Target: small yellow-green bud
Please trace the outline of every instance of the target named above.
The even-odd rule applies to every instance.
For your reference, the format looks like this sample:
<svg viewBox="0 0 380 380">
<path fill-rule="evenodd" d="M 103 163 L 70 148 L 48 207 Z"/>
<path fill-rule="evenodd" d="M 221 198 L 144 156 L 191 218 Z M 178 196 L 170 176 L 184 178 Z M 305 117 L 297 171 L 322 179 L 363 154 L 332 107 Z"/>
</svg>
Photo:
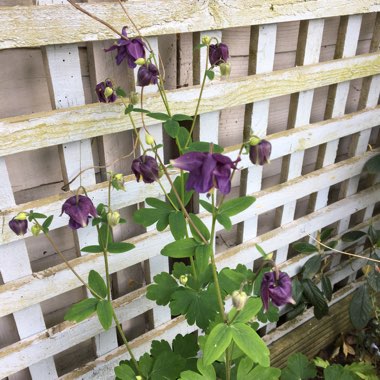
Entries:
<svg viewBox="0 0 380 380">
<path fill-rule="evenodd" d="M 16 220 L 26 220 L 28 216 L 28 214 L 24 212 L 20 212 L 16 217 L 13 218 Z"/>
<path fill-rule="evenodd" d="M 136 92 L 132 91 L 130 94 L 130 95 L 129 99 L 131 104 L 133 105 L 137 105 L 139 103 L 140 99 L 140 95 Z"/>
<path fill-rule="evenodd" d="M 146 62 L 144 58 L 137 58 L 139 59 L 135 60 L 135 64 L 138 65 L 144 65 Z"/>
<path fill-rule="evenodd" d="M 186 275 L 181 275 L 179 279 L 180 283 L 185 286 L 187 284 L 188 280 L 188 276 Z"/>
<path fill-rule="evenodd" d="M 111 212 L 108 212 L 107 215 L 107 219 L 109 226 L 114 227 L 119 224 L 120 219 L 120 215 L 119 212 L 115 211 Z"/>
<path fill-rule="evenodd" d="M 208 45 L 209 45 L 211 41 L 211 38 L 209 36 L 205 35 L 204 37 L 203 35 L 201 42 L 203 43 L 201 44 Z"/>
<path fill-rule="evenodd" d="M 114 178 L 118 181 L 123 181 L 124 179 L 124 175 L 122 173 L 118 173 L 114 175 Z"/>
<path fill-rule="evenodd" d="M 247 294 L 243 291 L 241 291 L 235 290 L 232 294 L 232 300 L 233 304 L 237 310 L 242 310 L 246 303 L 248 298 Z"/>
<path fill-rule="evenodd" d="M 220 71 L 221 75 L 228 78 L 230 75 L 231 71 L 231 67 L 230 63 L 222 63 L 218 66 L 220 67 Z"/>
<path fill-rule="evenodd" d="M 271 253 L 266 255 L 266 259 L 268 260 L 272 260 L 274 255 L 273 252 Z"/>
<path fill-rule="evenodd" d="M 251 136 L 249 140 L 249 144 L 252 146 L 258 145 L 260 143 L 261 139 L 257 136 L 253 135 L 254 136 Z"/>
<path fill-rule="evenodd" d="M 138 375 L 134 378 L 136 378 L 136 380 L 143 380 L 142 376 Z"/>
<path fill-rule="evenodd" d="M 155 140 L 154 139 L 150 134 L 146 133 L 145 136 L 145 142 L 149 145 L 154 145 Z"/>
<path fill-rule="evenodd" d="M 125 191 L 124 182 L 124 178 L 123 174 L 119 173 L 113 175 L 111 181 L 113 188 L 117 190 L 121 190 Z"/>
<path fill-rule="evenodd" d="M 107 99 L 108 98 L 111 96 L 112 96 L 113 92 L 113 89 L 110 87 L 106 87 L 104 91 L 104 95 Z"/>
<path fill-rule="evenodd" d="M 35 224 L 31 227 L 31 232 L 34 236 L 38 236 L 41 231 L 41 227 L 39 225 Z"/>
</svg>

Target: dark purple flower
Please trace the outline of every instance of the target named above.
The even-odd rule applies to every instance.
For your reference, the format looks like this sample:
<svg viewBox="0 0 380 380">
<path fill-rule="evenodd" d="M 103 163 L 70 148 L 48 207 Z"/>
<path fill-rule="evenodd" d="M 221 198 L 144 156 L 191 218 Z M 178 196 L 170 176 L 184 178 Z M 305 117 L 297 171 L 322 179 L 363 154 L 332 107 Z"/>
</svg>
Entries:
<svg viewBox="0 0 380 380">
<path fill-rule="evenodd" d="M 218 44 L 211 44 L 209 47 L 209 59 L 211 66 L 218 66 L 222 63 L 228 62 L 227 61 L 229 57 L 229 52 L 228 47 L 226 44 L 220 43 Z"/>
<path fill-rule="evenodd" d="M 228 157 L 218 153 L 193 152 L 189 152 L 172 161 L 174 167 L 191 172 L 190 173 L 186 186 L 186 191 L 193 189 L 199 193 L 205 193 L 210 191 L 214 187 L 220 190 L 224 194 L 228 194 L 231 189 L 231 180 L 230 182 L 231 169 L 236 169 L 236 164 L 240 161 L 240 157 L 235 161 L 233 161 Z"/>
<path fill-rule="evenodd" d="M 27 232 L 28 225 L 28 221 L 26 219 L 22 220 L 17 220 L 19 219 L 12 218 L 11 222 L 10 220 L 9 222 L 9 226 L 12 231 L 18 236 L 23 235 Z"/>
<path fill-rule="evenodd" d="M 99 101 L 105 103 L 111 102 L 115 102 L 117 98 L 117 97 L 116 93 L 113 88 L 113 84 L 111 80 L 108 79 L 102 82 L 101 82 L 96 85 L 96 91 L 98 98 Z"/>
<path fill-rule="evenodd" d="M 138 71 L 137 76 L 137 85 L 142 87 L 147 86 L 151 84 L 157 84 L 159 72 L 157 68 L 154 64 L 150 63 L 141 66 Z"/>
<path fill-rule="evenodd" d="M 269 306 L 269 300 L 271 299 L 273 304 L 279 307 L 288 303 L 294 304 L 295 302 L 292 297 L 292 287 L 291 280 L 288 275 L 284 272 L 279 272 L 278 279 L 276 279 L 276 272 L 266 272 L 263 277 L 261 285 L 261 296 L 264 306 L 265 311 L 267 311 Z"/>
<path fill-rule="evenodd" d="M 270 158 L 272 147 L 270 142 L 266 140 L 261 140 L 258 144 L 250 146 L 249 155 L 251 162 L 256 165 L 263 165 L 266 163 L 268 163 Z"/>
<path fill-rule="evenodd" d="M 74 195 L 66 200 L 62 207 L 62 211 L 61 215 L 65 212 L 70 218 L 69 223 L 69 227 L 73 229 L 78 229 L 82 227 L 86 227 L 88 224 L 90 215 L 94 217 L 97 217 L 97 212 L 91 200 L 86 196 L 80 195 L 78 196 Z"/>
<path fill-rule="evenodd" d="M 152 183 L 158 179 L 159 175 L 159 170 L 158 165 L 156 161 L 152 156 L 143 155 L 133 161 L 131 168 L 136 177 L 138 183 L 142 179 L 144 183 Z"/>
<path fill-rule="evenodd" d="M 137 66 L 135 61 L 140 58 L 145 58 L 145 48 L 144 50 L 145 44 L 140 38 L 128 39 L 121 38 L 116 42 L 109 48 L 104 50 L 107 52 L 117 49 L 116 62 L 118 66 L 126 57 L 128 61 L 128 65 L 130 68 L 134 68 Z M 126 32 L 127 27 L 123 27 L 122 32 L 123 36 L 127 37 L 127 30 Z"/>
</svg>

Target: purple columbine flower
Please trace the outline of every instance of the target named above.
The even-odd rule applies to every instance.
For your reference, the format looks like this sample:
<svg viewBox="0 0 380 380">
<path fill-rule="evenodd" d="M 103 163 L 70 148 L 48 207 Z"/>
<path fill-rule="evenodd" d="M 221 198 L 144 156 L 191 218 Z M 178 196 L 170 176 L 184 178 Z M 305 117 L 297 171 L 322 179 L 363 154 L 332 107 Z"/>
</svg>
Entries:
<svg viewBox="0 0 380 380">
<path fill-rule="evenodd" d="M 268 163 L 270 158 L 272 147 L 270 142 L 266 140 L 261 140 L 258 144 L 250 146 L 249 155 L 251 162 L 256 165 L 263 165 L 266 163 Z"/>
<path fill-rule="evenodd" d="M 189 152 L 172 161 L 173 166 L 190 172 L 188 180 L 186 184 L 186 190 L 188 191 L 192 189 L 199 193 L 205 193 L 210 191 L 214 187 L 220 190 L 224 194 L 228 194 L 231 189 L 231 180 L 230 182 L 231 169 L 236 169 L 236 164 L 240 161 L 240 157 L 236 161 L 232 161 L 229 157 L 217 153 L 193 152 Z"/>
<path fill-rule="evenodd" d="M 158 165 L 156 161 L 152 156 L 143 155 L 133 161 L 131 168 L 133 173 L 134 173 L 138 182 L 142 179 L 144 183 L 152 183 L 158 179 L 159 175 L 159 170 Z"/>
<path fill-rule="evenodd" d="M 227 61 L 229 57 L 229 52 L 228 47 L 226 44 L 222 43 L 217 43 L 219 44 L 211 44 L 209 47 L 209 59 L 211 66 L 218 66 L 222 63 L 228 62 Z"/>
<path fill-rule="evenodd" d="M 271 299 L 273 304 L 279 307 L 288 303 L 294 304 L 295 302 L 292 297 L 292 287 L 291 280 L 288 275 L 284 272 L 279 272 L 277 280 L 276 276 L 276 272 L 268 272 L 264 274 L 261 285 L 261 296 L 264 306 L 264 310 L 267 311 L 269 307 L 269 300 Z"/>
<path fill-rule="evenodd" d="M 116 62 L 118 66 L 126 57 L 128 61 L 128 65 L 130 68 L 134 68 L 137 66 L 135 61 L 140 58 L 145 58 L 145 44 L 140 38 L 128 39 L 121 38 L 109 48 L 104 50 L 107 52 L 117 49 Z M 123 27 L 122 31 L 122 35 L 127 38 L 127 27 Z"/>
<path fill-rule="evenodd" d="M 86 227 L 88 224 L 90 215 L 94 217 L 98 216 L 95 208 L 91 200 L 86 196 L 80 195 L 78 196 L 74 195 L 66 200 L 62 207 L 61 215 L 65 212 L 70 218 L 69 223 L 69 227 L 73 229 L 78 229 L 82 227 Z"/>
<path fill-rule="evenodd" d="M 154 64 L 150 63 L 141 66 L 138 71 L 137 76 L 137 85 L 142 87 L 147 86 L 151 84 L 157 84 L 159 72 L 157 68 Z"/>
<path fill-rule="evenodd" d="M 14 218 L 13 217 L 11 221 L 9 221 L 9 226 L 12 231 L 18 236 L 23 235 L 27 232 L 28 225 L 28 221 L 26 219 L 24 220 L 19 220 Z"/>
<path fill-rule="evenodd" d="M 114 90 L 112 81 L 109 79 L 104 80 L 106 81 L 101 82 L 96 85 L 96 91 L 98 98 L 99 101 L 104 103 L 115 102 L 117 98 L 116 92 Z"/>
</svg>

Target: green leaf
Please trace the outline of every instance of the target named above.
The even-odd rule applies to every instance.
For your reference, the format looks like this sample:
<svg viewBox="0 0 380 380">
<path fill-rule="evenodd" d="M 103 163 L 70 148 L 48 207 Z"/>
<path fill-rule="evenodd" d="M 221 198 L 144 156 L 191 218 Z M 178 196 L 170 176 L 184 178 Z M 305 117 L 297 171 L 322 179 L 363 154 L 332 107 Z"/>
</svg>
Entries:
<svg viewBox="0 0 380 380">
<path fill-rule="evenodd" d="M 170 116 L 164 113 L 156 113 L 148 112 L 146 115 L 152 118 L 162 121 L 166 121 L 170 119 Z"/>
<path fill-rule="evenodd" d="M 105 223 L 100 226 L 98 236 L 98 240 L 99 246 L 105 249 L 105 248 L 109 246 L 109 244 L 113 242 L 111 228 Z M 108 242 L 107 240 L 108 238 Z"/>
<path fill-rule="evenodd" d="M 133 249 L 135 247 L 134 245 L 130 243 L 120 242 L 116 242 L 114 243 L 109 243 L 107 249 L 108 252 L 114 254 L 123 253 Z"/>
<path fill-rule="evenodd" d="M 314 378 L 317 374 L 316 368 L 314 364 L 309 362 L 306 356 L 300 353 L 296 353 L 291 355 L 288 359 L 286 368 L 282 370 L 281 380 L 307 380 L 311 378 Z"/>
<path fill-rule="evenodd" d="M 258 251 L 262 256 L 264 258 L 268 257 L 267 256 L 266 252 L 264 250 L 259 244 L 255 244 L 255 246 Z"/>
<path fill-rule="evenodd" d="M 117 378 L 121 380 L 134 380 L 136 379 L 136 375 L 130 366 L 129 366 L 125 364 L 122 364 L 114 368 L 114 371 Z"/>
<path fill-rule="evenodd" d="M 313 359 L 313 363 L 317 366 L 315 367 L 326 368 L 330 365 L 329 361 L 323 359 L 319 357 L 317 357 Z"/>
<path fill-rule="evenodd" d="M 30 213 L 33 218 L 36 219 L 44 219 L 48 217 L 44 214 L 40 213 L 36 213 L 32 211 Z"/>
<path fill-rule="evenodd" d="M 171 297 L 174 292 L 179 286 L 176 280 L 168 273 L 164 272 L 154 276 L 154 283 L 148 286 L 146 296 L 148 299 L 156 301 L 157 305 L 167 305 L 170 301 Z"/>
<path fill-rule="evenodd" d="M 171 205 L 159 199 L 151 197 L 149 197 L 145 199 L 145 201 L 148 205 L 152 207 L 166 212 L 170 212 L 174 210 L 173 209 Z"/>
<path fill-rule="evenodd" d="M 254 197 L 250 196 L 242 196 L 244 197 L 235 198 L 224 202 L 219 208 L 219 213 L 225 215 L 229 217 L 236 215 L 247 209 L 249 207 L 254 203 L 256 199 Z"/>
<path fill-rule="evenodd" d="M 306 302 L 300 302 L 291 309 L 286 315 L 286 317 L 288 321 L 295 318 L 296 317 L 301 314 L 305 311 L 307 306 L 305 303 Z"/>
<path fill-rule="evenodd" d="M 94 253 L 98 253 L 103 252 L 103 249 L 98 245 L 91 245 L 93 246 L 88 246 L 81 248 L 82 253 L 83 252 Z"/>
<path fill-rule="evenodd" d="M 359 380 L 360 378 L 355 374 L 346 369 L 342 366 L 338 364 L 334 364 L 330 366 L 325 368 L 323 372 L 324 378 L 326 380 L 334 380 L 338 379 L 345 380 Z"/>
<path fill-rule="evenodd" d="M 373 157 L 367 161 L 364 167 L 364 170 L 371 174 L 375 174 L 379 172 L 380 170 L 380 155 L 375 155 L 377 156 Z"/>
<path fill-rule="evenodd" d="M 194 334 L 187 334 L 185 335 L 177 334 L 175 338 L 172 343 L 173 351 L 181 356 L 186 359 L 191 358 L 197 357 L 198 350 L 199 350 L 197 342 L 197 336 Z"/>
<path fill-rule="evenodd" d="M 194 118 L 190 116 L 185 114 L 176 114 L 172 116 L 172 119 L 176 121 L 192 121 L 193 119 Z"/>
<path fill-rule="evenodd" d="M 206 70 L 205 74 L 209 80 L 213 80 L 215 75 L 214 71 L 210 70 Z"/>
<path fill-rule="evenodd" d="M 297 242 L 292 245 L 293 249 L 300 253 L 309 253 L 318 252 L 318 248 L 313 245 L 309 243 L 303 242 Z"/>
<path fill-rule="evenodd" d="M 258 314 L 261 309 L 263 305 L 262 302 L 260 298 L 256 298 L 250 297 L 243 308 L 240 312 L 235 319 L 233 323 L 245 323 L 249 322 L 252 318 Z"/>
<path fill-rule="evenodd" d="M 368 236 L 372 245 L 374 246 L 379 244 L 380 236 L 380 231 L 376 230 L 373 226 L 374 225 L 370 225 L 368 229 Z"/>
<path fill-rule="evenodd" d="M 177 140 L 177 144 L 179 145 L 180 149 L 185 149 L 188 139 L 190 144 L 192 141 L 191 137 L 189 140 L 190 133 L 189 135 L 189 131 L 185 128 L 183 127 L 180 127 L 176 140 Z"/>
<path fill-rule="evenodd" d="M 302 281 L 303 291 L 306 298 L 314 307 L 314 314 L 317 319 L 321 319 L 323 316 L 328 314 L 328 306 L 320 289 L 309 279 L 305 279 Z"/>
<path fill-rule="evenodd" d="M 133 216 L 133 220 L 138 224 L 145 226 L 143 227 L 147 227 L 155 223 L 159 220 L 165 217 L 168 217 L 170 211 L 162 209 L 150 208 L 143 208 L 134 212 Z"/>
<path fill-rule="evenodd" d="M 339 241 L 333 240 L 330 241 L 325 244 L 328 248 L 324 247 L 325 248 L 324 251 L 327 251 L 332 250 L 337 246 L 338 242 Z"/>
<path fill-rule="evenodd" d="M 379 292 L 380 290 L 380 273 L 375 270 L 372 270 L 369 274 L 367 278 L 367 281 L 370 286 L 375 292 Z"/>
<path fill-rule="evenodd" d="M 188 147 L 185 152 L 207 152 L 207 153 L 211 151 L 211 143 L 207 142 L 200 141 L 196 142 L 192 142 Z M 212 149 L 213 153 L 222 153 L 225 149 L 219 145 L 215 144 L 212 144 Z"/>
<path fill-rule="evenodd" d="M 192 213 L 189 213 L 190 218 L 193 223 L 200 233 L 200 234 L 195 230 L 194 226 L 190 223 L 189 222 L 190 229 L 194 239 L 201 243 L 204 243 L 204 241 L 201 237 L 201 234 L 208 242 L 210 238 L 210 233 L 208 229 L 202 221 L 198 216 Z"/>
<path fill-rule="evenodd" d="M 206 366 L 211 364 L 219 358 L 224 352 L 230 344 L 233 336 L 232 328 L 224 323 L 220 323 L 213 327 L 213 328 L 208 336 L 204 347 L 203 356 L 203 362 Z"/>
<path fill-rule="evenodd" d="M 361 286 L 353 295 L 350 305 L 349 312 L 350 318 L 353 325 L 356 329 L 363 329 L 368 323 L 371 317 L 372 312 L 373 312 L 370 298 L 367 286 Z"/>
<path fill-rule="evenodd" d="M 128 105 L 125 109 L 124 114 L 126 115 L 130 113 L 134 110 L 133 107 L 133 105 L 132 104 L 128 104 Z"/>
<path fill-rule="evenodd" d="M 197 49 L 199 49 L 208 45 L 204 44 L 200 43 L 201 44 L 197 44 L 194 48 L 194 50 Z"/>
<path fill-rule="evenodd" d="M 233 340 L 237 345 L 250 359 L 264 367 L 268 367 L 270 362 L 269 357 L 269 351 L 266 345 L 257 333 L 250 327 L 244 323 L 236 323 L 231 326 Z"/>
<path fill-rule="evenodd" d="M 213 209 L 212 205 L 208 202 L 205 201 L 201 199 L 200 198 L 199 202 L 202 207 L 207 211 L 210 213 L 213 213 Z"/>
<path fill-rule="evenodd" d="M 46 229 L 47 230 L 51 224 L 54 216 L 52 215 L 51 215 L 43 222 L 42 227 L 42 229 Z"/>
<path fill-rule="evenodd" d="M 149 378 L 149 374 L 151 373 L 154 361 L 154 359 L 148 354 L 150 353 L 145 353 L 144 355 L 140 357 L 139 362 L 138 362 L 140 370 L 142 374 L 145 378 Z"/>
<path fill-rule="evenodd" d="M 166 121 L 165 122 L 163 125 L 166 132 L 170 137 L 175 138 L 177 137 L 180 127 L 179 122 L 172 119 L 170 119 Z"/>
<path fill-rule="evenodd" d="M 245 379 L 241 378 L 241 380 L 255 380 L 259 379 L 272 380 L 276 380 L 280 379 L 281 374 L 281 370 L 279 368 L 269 367 L 264 367 L 260 365 L 257 365 L 248 375 Z M 240 380 L 239 378 L 236 380 Z"/>
<path fill-rule="evenodd" d="M 165 340 L 160 340 L 162 341 L 153 340 L 155 341 L 152 341 L 150 353 L 153 358 L 157 359 L 159 355 L 163 352 L 172 352 L 172 350 L 169 343 Z"/>
<path fill-rule="evenodd" d="M 105 282 L 100 274 L 94 270 L 91 270 L 89 273 L 88 280 L 88 284 L 91 289 L 102 298 L 106 298 L 107 294 L 107 287 Z M 94 293 L 90 292 L 96 297 Z"/>
<path fill-rule="evenodd" d="M 321 232 L 320 237 L 321 242 L 324 242 L 330 238 L 332 233 L 335 230 L 332 228 L 327 228 L 325 229 Z"/>
<path fill-rule="evenodd" d="M 231 230 L 232 226 L 232 223 L 229 217 L 224 214 L 220 214 L 218 213 L 216 217 L 217 221 L 228 231 Z"/>
<path fill-rule="evenodd" d="M 117 96 L 122 97 L 126 97 L 127 95 L 125 91 L 120 87 L 117 87 L 115 93 L 116 91 Z"/>
<path fill-rule="evenodd" d="M 246 380 L 251 378 L 248 376 L 250 371 L 251 371 L 254 364 L 254 363 L 249 357 L 245 357 L 240 360 L 237 371 L 237 380 Z"/>
<path fill-rule="evenodd" d="M 373 379 L 374 380 L 378 379 L 376 371 L 376 368 L 369 363 L 363 361 L 359 362 L 354 362 L 349 365 L 345 365 L 345 369 L 350 371 L 354 373 L 359 377 L 362 379 L 367 380 Z"/>
<path fill-rule="evenodd" d="M 332 286 L 331 281 L 328 276 L 322 275 L 321 279 L 322 289 L 323 292 L 325 296 L 328 301 L 331 301 L 332 297 L 333 290 Z"/>
<path fill-rule="evenodd" d="M 316 255 L 307 260 L 303 267 L 302 274 L 304 279 L 307 278 L 312 279 L 319 270 L 320 269 L 322 260 L 320 255 Z"/>
<path fill-rule="evenodd" d="M 149 113 L 150 111 L 145 109 L 134 107 L 133 110 L 134 112 L 145 113 Z"/>
<path fill-rule="evenodd" d="M 95 298 L 89 298 L 83 300 L 78 303 L 77 303 L 70 307 L 70 308 L 65 314 L 64 319 L 70 321 L 80 322 L 86 319 L 87 318 L 96 311 L 97 305 L 99 301 Z"/>
<path fill-rule="evenodd" d="M 189 191 L 183 190 L 185 189 L 185 185 L 188 179 L 189 175 L 189 173 L 183 173 L 182 176 L 178 176 L 173 183 L 174 187 L 179 195 L 183 194 L 184 197 L 183 201 L 185 207 L 189 202 L 194 192 L 193 190 Z M 171 190 L 169 194 L 170 199 L 171 199 L 178 209 L 180 206 L 176 197 L 173 190 Z"/>
<path fill-rule="evenodd" d="M 160 251 L 163 256 L 168 256 L 174 258 L 182 258 L 191 257 L 195 255 L 195 251 L 199 244 L 195 239 L 187 238 L 188 239 L 183 239 L 172 242 L 167 245 Z"/>
<path fill-rule="evenodd" d="M 186 363 L 186 359 L 175 353 L 171 351 L 165 351 L 158 355 L 154 363 L 150 375 L 149 379 L 154 380 L 176 380 L 179 376 L 181 372 L 185 369 Z"/>
<path fill-rule="evenodd" d="M 97 305 L 96 311 L 100 322 L 105 331 L 107 330 L 111 327 L 113 318 L 113 311 L 111 302 L 107 300 L 100 300 Z"/>
<path fill-rule="evenodd" d="M 208 379 L 198 373 L 197 373 L 193 371 L 187 370 L 188 371 L 181 372 L 179 380 L 204 380 Z"/>
<path fill-rule="evenodd" d="M 208 366 L 204 364 L 203 359 L 198 359 L 197 362 L 197 366 L 198 370 L 203 376 L 202 378 L 205 380 L 214 380 L 216 379 L 216 375 L 214 367 L 211 365 Z"/>
<path fill-rule="evenodd" d="M 196 247 L 195 254 L 195 265 L 197 272 L 198 276 L 201 278 L 203 274 L 204 274 L 208 267 L 209 261 L 211 254 L 212 250 L 212 246 L 210 245 L 198 245 L 200 246 Z"/>
<path fill-rule="evenodd" d="M 171 212 L 169 215 L 169 224 L 171 232 L 175 240 L 178 240 L 183 239 L 186 234 L 187 229 L 186 226 L 186 222 L 182 212 L 180 211 L 174 211 L 176 212 Z"/>
<path fill-rule="evenodd" d="M 240 289 L 242 283 L 245 282 L 246 278 L 243 274 L 235 270 L 228 268 L 223 268 L 219 273 L 218 277 L 219 277 L 220 286 L 225 293 L 228 294 L 232 294 L 233 291 L 236 290 Z"/>
<path fill-rule="evenodd" d="M 366 236 L 366 232 L 360 231 L 350 231 L 342 235 L 342 241 L 347 242 L 353 242 L 365 236 Z"/>
<path fill-rule="evenodd" d="M 297 277 L 294 277 L 292 280 L 292 297 L 295 301 L 297 303 L 301 300 L 303 293 L 303 288 L 300 282 Z"/>
</svg>

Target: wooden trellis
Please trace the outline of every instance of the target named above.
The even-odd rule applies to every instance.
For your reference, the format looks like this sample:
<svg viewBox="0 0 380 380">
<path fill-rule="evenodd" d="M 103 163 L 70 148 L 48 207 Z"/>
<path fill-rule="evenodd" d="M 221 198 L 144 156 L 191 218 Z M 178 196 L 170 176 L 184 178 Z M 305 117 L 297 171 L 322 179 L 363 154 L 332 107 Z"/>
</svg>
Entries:
<svg viewBox="0 0 380 380">
<path fill-rule="evenodd" d="M 254 245 L 258 243 L 268 252 L 276 251 L 276 262 L 293 277 L 310 256 L 296 255 L 288 248 L 295 241 L 312 235 L 325 226 L 335 225 L 337 237 L 349 228 L 364 229 L 371 223 L 380 223 L 376 210 L 380 197 L 380 184 L 366 180 L 362 174 L 364 163 L 379 153 L 380 85 L 380 2 L 376 0 L 273 0 L 195 1 L 151 0 L 149 4 L 137 0 L 124 3 L 129 13 L 156 51 L 160 51 L 165 69 L 169 103 L 176 113 L 193 114 L 206 57 L 192 50 L 204 35 L 214 36 L 230 45 L 232 74 L 230 79 L 209 81 L 204 91 L 197 131 L 197 138 L 223 145 L 228 156 L 235 160 L 242 142 L 252 128 L 259 137 L 267 136 L 273 147 L 272 165 L 263 167 L 254 166 L 245 154 L 240 164 L 240 182 L 235 180 L 233 194 L 252 194 L 258 199 L 249 209 L 232 218 L 234 229 L 227 234 L 218 223 L 217 267 L 234 267 L 239 263 L 250 264 L 261 257 Z M 19 110 L 6 101 L 0 107 L 0 213 L 1 217 L 0 260 L 0 378 L 19 379 L 105 379 L 113 377 L 113 367 L 128 355 L 124 347 L 119 345 L 114 327 L 104 333 L 95 315 L 78 324 L 63 322 L 63 313 L 68 306 L 86 296 L 79 281 L 56 257 L 52 249 L 44 259 L 44 242 L 14 236 L 7 223 L 19 212 L 32 209 L 54 217 L 51 232 L 67 246 L 65 253 L 76 271 L 86 279 L 91 268 L 104 275 L 103 258 L 97 254 L 81 255 L 79 247 L 93 243 L 97 236 L 92 229 L 78 230 L 74 237 L 66 230 L 67 219 L 60 216 L 62 203 L 71 193 L 59 190 L 64 181 L 68 183 L 81 169 L 110 162 L 129 153 L 133 145 L 130 121 L 125 116 L 123 103 L 98 104 L 91 87 L 110 76 L 127 90 L 135 90 L 135 74 L 125 66 L 116 67 L 112 55 L 102 53 L 116 35 L 59 0 L 41 0 L 34 4 L 28 0 L 12 2 L 0 1 L 0 65 L 15 75 L 0 74 L 5 87 L 0 92 L 4 98 L 16 99 L 7 86 L 17 83 L 18 55 L 40 60 L 45 76 L 36 73 L 38 93 L 46 102 L 37 106 L 28 96 L 16 98 L 28 111 Z M 148 350 L 152 339 L 165 339 L 196 330 L 180 317 L 172 319 L 168 308 L 159 307 L 145 298 L 146 286 L 155 274 L 168 269 L 167 259 L 160 256 L 160 249 L 173 239 L 169 231 L 142 230 L 129 222 L 128 227 L 115 231 L 115 239 L 131 241 L 137 248 L 123 255 L 109 255 L 110 271 L 113 275 L 114 304 L 118 318 L 133 339 L 132 346 L 138 355 Z M 148 197 L 162 197 L 162 189 L 156 184 L 137 183 L 130 173 L 131 158 L 115 163 L 109 169 L 126 173 L 126 192 L 113 193 L 113 207 L 129 220 L 134 210 Z M 72 191 L 82 183 L 95 204 L 107 202 L 106 170 L 91 168 L 69 186 Z M 127 23 L 118 3 L 90 1 L 82 6 L 120 29 Z M 365 260 L 345 261 L 337 256 L 328 274 L 333 285 L 354 280 Z M 145 122 L 157 142 L 164 142 L 163 159 L 171 159 L 174 151 L 162 133 L 162 125 L 147 117 Z M 153 87 L 144 93 L 144 107 L 154 112 L 165 111 Z M 265 338 L 271 344 L 286 333 L 283 329 L 275 330 Z M 39 185 L 34 185 L 36 178 L 20 181 L 30 168 L 36 168 Z M 335 292 L 332 305 L 357 287 L 353 282 L 346 292 Z M 62 175 L 49 174 L 49 167 L 62 166 Z M 207 226 L 211 223 L 210 216 L 201 209 L 200 216 Z M 313 316 L 309 310 L 297 323 L 301 324 Z M 163 178 L 163 185 L 167 190 L 170 184 Z M 25 84 L 20 93 L 29 94 Z"/>
</svg>

